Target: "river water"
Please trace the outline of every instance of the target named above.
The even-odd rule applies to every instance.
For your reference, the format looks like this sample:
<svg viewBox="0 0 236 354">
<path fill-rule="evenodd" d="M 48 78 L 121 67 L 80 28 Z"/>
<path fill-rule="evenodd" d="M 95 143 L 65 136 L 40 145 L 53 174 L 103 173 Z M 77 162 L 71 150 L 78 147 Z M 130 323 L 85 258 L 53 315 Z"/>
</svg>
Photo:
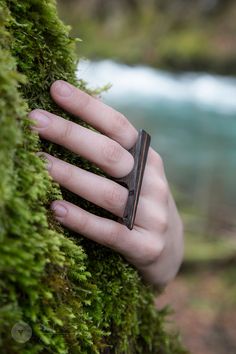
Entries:
<svg viewBox="0 0 236 354">
<path fill-rule="evenodd" d="M 236 197 L 235 179 L 236 171 L 236 78 L 213 75 L 192 73 L 176 74 L 142 66 L 129 66 L 106 60 L 97 62 L 81 61 L 78 67 L 78 77 L 88 82 L 90 87 L 97 87 L 111 83 L 112 86 L 108 92 L 102 95 L 104 101 L 125 114 L 137 128 L 143 128 L 152 135 L 152 146 L 160 153 L 164 160 L 168 179 L 173 187 L 188 199 L 190 204 L 205 213 L 209 213 L 213 208 L 217 214 L 224 213 L 228 215 L 227 219 L 235 219 Z"/>
</svg>

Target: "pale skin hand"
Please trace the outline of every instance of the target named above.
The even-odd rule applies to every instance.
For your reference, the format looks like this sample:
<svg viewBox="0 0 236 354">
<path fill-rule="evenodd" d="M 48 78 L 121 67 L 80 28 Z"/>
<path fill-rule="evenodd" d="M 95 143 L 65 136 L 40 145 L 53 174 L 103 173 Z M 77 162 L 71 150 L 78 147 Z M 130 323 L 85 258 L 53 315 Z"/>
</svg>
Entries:
<svg viewBox="0 0 236 354">
<path fill-rule="evenodd" d="M 134 227 L 132 232 L 125 226 L 115 221 L 94 215 L 67 201 L 54 201 L 51 206 L 57 220 L 66 227 L 83 235 L 122 254 L 128 261 L 136 267 L 146 282 L 159 286 L 165 285 L 175 277 L 181 263 L 183 255 L 183 235 L 182 224 L 167 182 L 161 157 L 151 147 L 149 150 Z M 64 81 L 58 80 L 51 87 L 51 95 L 55 102 L 66 111 L 82 119 L 103 134 L 94 132 L 46 111 L 37 109 L 30 113 L 30 118 L 37 123 L 32 129 L 36 130 L 42 138 L 58 144 L 89 160 L 94 163 L 111 176 L 116 177 L 124 177 L 132 170 L 134 161 L 132 156 L 128 151 L 136 142 L 138 132 L 122 114 Z M 48 154 L 44 154 L 48 161 L 48 170 L 53 179 L 65 188 L 120 217 L 123 215 L 128 195 L 127 189 L 109 179 L 94 174 L 65 162 Z"/>
</svg>

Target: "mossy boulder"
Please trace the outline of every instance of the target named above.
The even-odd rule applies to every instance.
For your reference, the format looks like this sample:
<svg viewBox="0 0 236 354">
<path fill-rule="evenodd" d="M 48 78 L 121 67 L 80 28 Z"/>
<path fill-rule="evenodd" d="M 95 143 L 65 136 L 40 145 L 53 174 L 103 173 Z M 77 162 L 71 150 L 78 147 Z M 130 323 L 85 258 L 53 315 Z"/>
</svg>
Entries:
<svg viewBox="0 0 236 354">
<path fill-rule="evenodd" d="M 49 86 L 57 79 L 63 79 L 89 92 L 84 82 L 76 79 L 75 73 L 77 62 L 74 52 L 75 41 L 69 35 L 69 30 L 57 17 L 56 6 L 53 0 L 0 0 L 0 183 L 0 350 L 1 354 L 72 353 L 146 353 L 185 353 L 176 337 L 164 330 L 165 311 L 157 311 L 153 305 L 154 295 L 151 289 L 143 283 L 135 269 L 131 266 L 118 254 L 62 227 L 54 221 L 49 206 L 53 200 L 63 198 L 71 201 L 94 213 L 105 215 L 104 211 L 64 190 L 51 180 L 46 171 L 43 160 L 34 153 L 43 149 L 60 158 L 97 173 L 97 169 L 86 161 L 58 146 L 39 139 L 36 133 L 31 132 L 28 116 L 29 111 L 35 108 L 42 108 L 63 116 L 68 119 L 76 119 L 64 112 L 52 102 L 49 93 Z M 26 323 L 32 331 L 32 335 L 25 341 L 15 337 L 12 329 L 18 324 Z"/>
</svg>

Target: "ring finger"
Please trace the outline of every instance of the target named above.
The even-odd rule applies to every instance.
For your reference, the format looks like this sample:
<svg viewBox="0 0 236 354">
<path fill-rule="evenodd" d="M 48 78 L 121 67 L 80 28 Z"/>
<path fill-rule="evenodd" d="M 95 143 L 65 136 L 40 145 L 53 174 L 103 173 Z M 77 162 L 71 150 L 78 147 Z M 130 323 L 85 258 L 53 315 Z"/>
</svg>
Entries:
<svg viewBox="0 0 236 354">
<path fill-rule="evenodd" d="M 47 159 L 47 164 L 50 175 L 54 180 L 65 188 L 85 199 L 109 211 L 115 215 L 122 217 L 127 200 L 128 194 L 128 190 L 117 183 L 111 180 L 84 170 L 45 153 L 40 154 Z M 140 195 L 140 197 L 138 208 L 136 216 L 136 222 L 139 226 L 151 222 L 152 213 L 146 211 L 149 209 L 144 205 L 148 201 Z"/>
</svg>

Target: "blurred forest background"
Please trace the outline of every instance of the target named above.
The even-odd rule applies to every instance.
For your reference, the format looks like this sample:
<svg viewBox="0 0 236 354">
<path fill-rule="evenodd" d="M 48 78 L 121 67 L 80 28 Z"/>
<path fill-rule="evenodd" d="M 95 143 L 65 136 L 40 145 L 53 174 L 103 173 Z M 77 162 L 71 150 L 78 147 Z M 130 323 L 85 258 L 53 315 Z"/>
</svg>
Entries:
<svg viewBox="0 0 236 354">
<path fill-rule="evenodd" d="M 235 61 L 236 55 L 236 28 L 235 24 L 236 12 L 236 2 L 232 0 L 88 0 L 60 0 L 59 2 L 63 18 L 72 25 L 72 34 L 77 35 L 85 41 L 80 45 L 80 50 L 87 58 L 114 58 L 131 64 L 138 63 L 143 63 L 157 67 L 169 68 L 179 70 L 207 70 L 230 74 L 236 73 Z"/>
<path fill-rule="evenodd" d="M 186 242 L 185 259 L 179 276 L 167 289 L 164 295 L 156 301 L 159 308 L 169 303 L 176 312 L 172 315 L 185 343 L 193 354 L 236 354 L 236 190 L 235 186 L 236 162 L 236 0 L 58 0 L 58 6 L 61 18 L 72 27 L 71 36 L 83 39 L 78 44 L 78 57 L 90 59 L 78 65 L 78 77 L 97 87 L 111 83 L 112 87 L 103 97 L 104 101 L 126 114 L 135 126 L 151 132 L 153 146 L 164 158 L 168 178 L 182 214 L 185 226 Z"/>
</svg>

